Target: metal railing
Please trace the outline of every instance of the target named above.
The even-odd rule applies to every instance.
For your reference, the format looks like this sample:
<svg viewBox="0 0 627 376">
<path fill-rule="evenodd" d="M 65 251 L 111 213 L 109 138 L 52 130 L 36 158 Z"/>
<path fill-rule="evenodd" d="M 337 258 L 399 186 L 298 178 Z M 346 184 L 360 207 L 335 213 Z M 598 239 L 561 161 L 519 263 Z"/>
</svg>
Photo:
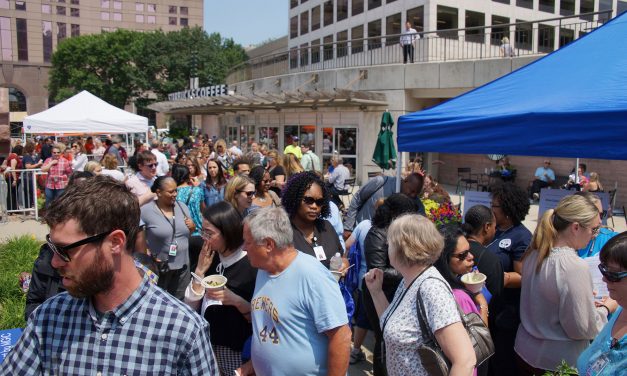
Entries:
<svg viewBox="0 0 627 376">
<path fill-rule="evenodd" d="M 549 53 L 566 45 L 602 25 L 611 18 L 612 10 L 525 22 L 424 32 L 417 33 L 420 38 L 414 42 L 414 62 L 438 62 L 464 60 L 477 60 L 504 57 L 505 53 L 501 40 L 506 36 L 509 40 L 514 56 L 528 56 Z M 244 81 L 293 73 L 345 68 L 371 66 L 403 63 L 403 48 L 399 42 L 402 34 L 390 35 L 355 39 L 292 49 L 251 59 L 233 68 L 225 81 L 230 84 Z"/>
<path fill-rule="evenodd" d="M 40 175 L 48 175 L 39 169 L 18 169 L 14 170 L 8 170 L 4 173 L 0 175 L 0 223 L 8 221 L 8 214 L 18 214 L 27 215 L 32 213 L 35 219 L 39 220 L 39 211 L 37 199 L 38 191 L 43 196 L 43 188 L 40 190 L 38 186 L 38 179 Z M 18 179 L 13 179 L 15 174 Z"/>
</svg>

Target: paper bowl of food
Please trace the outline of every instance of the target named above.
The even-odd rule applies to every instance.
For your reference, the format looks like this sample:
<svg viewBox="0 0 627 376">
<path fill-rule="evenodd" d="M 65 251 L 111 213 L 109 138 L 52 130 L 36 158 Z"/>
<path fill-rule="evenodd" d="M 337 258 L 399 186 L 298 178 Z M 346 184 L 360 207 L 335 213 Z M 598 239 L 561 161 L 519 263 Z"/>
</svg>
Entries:
<svg viewBox="0 0 627 376">
<path fill-rule="evenodd" d="M 481 292 L 487 278 L 485 274 L 476 272 L 465 273 L 461 278 L 461 280 L 464 284 L 467 289 L 473 293 L 477 293 Z"/>
<path fill-rule="evenodd" d="M 223 289 L 227 282 L 227 278 L 222 275 L 211 275 L 204 278 L 203 278 L 201 283 L 204 288 L 211 290 L 216 290 Z"/>
</svg>

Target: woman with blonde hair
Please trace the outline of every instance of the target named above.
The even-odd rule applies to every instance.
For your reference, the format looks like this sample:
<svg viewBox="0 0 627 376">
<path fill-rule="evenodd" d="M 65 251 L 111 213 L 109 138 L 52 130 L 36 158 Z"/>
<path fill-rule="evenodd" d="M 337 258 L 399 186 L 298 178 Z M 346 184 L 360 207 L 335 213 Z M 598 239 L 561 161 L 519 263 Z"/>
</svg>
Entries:
<svg viewBox="0 0 627 376">
<path fill-rule="evenodd" d="M 101 160 L 106 150 L 102 143 L 101 139 L 99 137 L 95 137 L 94 140 L 94 147 L 92 151 L 93 155 L 94 160 Z"/>
<path fill-rule="evenodd" d="M 266 157 L 267 165 L 267 169 L 270 174 L 271 180 L 272 180 L 270 184 L 272 190 L 280 196 L 281 195 L 281 191 L 287 179 L 286 178 L 285 170 L 283 166 L 282 158 L 280 158 L 277 150 L 273 149 L 268 152 Z"/>
<path fill-rule="evenodd" d="M 254 182 L 250 177 L 243 175 L 238 175 L 234 177 L 227 183 L 225 191 L 224 200 L 232 204 L 233 206 L 243 218 L 248 214 L 248 210 L 252 204 L 256 191 Z"/>
<path fill-rule="evenodd" d="M 603 186 L 600 181 L 599 178 L 599 174 L 595 172 L 591 172 L 590 175 L 588 183 L 585 186 L 583 190 L 589 192 L 603 192 L 604 190 Z"/>
<path fill-rule="evenodd" d="M 234 158 L 231 153 L 227 148 L 226 143 L 224 139 L 218 139 L 215 144 L 215 152 L 213 158 L 221 164 L 224 171 L 227 172 L 231 169 Z"/>
<path fill-rule="evenodd" d="M 558 367 L 562 360 L 571 365 L 576 363 L 578 357 L 601 330 L 607 321 L 607 316 L 617 308 L 610 299 L 595 307 L 591 276 L 586 262 L 578 257 L 576 250 L 585 247 L 592 238 L 597 235 L 601 223 L 598 209 L 593 201 L 583 196 L 573 195 L 562 199 L 555 209 L 550 209 L 545 212 L 534 234 L 528 250 L 523 258 L 521 289 L 520 316 L 521 323 L 519 327 L 514 348 L 518 357 L 519 375 L 543 374 L 546 370 L 553 371 Z"/>
<path fill-rule="evenodd" d="M 99 162 L 95 161 L 90 161 L 85 164 L 84 171 L 89 172 L 95 175 L 99 175 L 102 171 L 102 166 Z"/>
<path fill-rule="evenodd" d="M 286 179 L 288 179 L 292 176 L 299 173 L 304 172 L 304 170 L 298 159 L 296 155 L 291 153 L 284 154 L 284 166 L 286 175 Z"/>
<path fill-rule="evenodd" d="M 391 302 L 387 298 L 382 286 L 384 271 L 375 267 L 365 274 L 365 282 L 372 296 L 385 341 L 386 368 L 388 376 L 405 375 L 428 375 L 416 349 L 429 335 L 422 332 L 416 307 L 419 295 L 425 310 L 427 325 L 432 331 L 440 347 L 450 362 L 450 375 L 472 375 L 476 361 L 476 357 L 469 337 L 461 321 L 453 295 L 448 284 L 433 264 L 439 257 L 444 244 L 443 238 L 430 220 L 423 216 L 415 214 L 405 214 L 395 219 L 387 230 L 387 238 L 390 262 L 402 279 Z"/>
<path fill-rule="evenodd" d="M 109 176 L 119 181 L 124 181 L 125 178 L 123 173 L 118 169 L 118 165 L 117 158 L 112 154 L 108 154 L 104 156 L 103 163 L 103 167 L 100 174 L 104 175 Z"/>
</svg>

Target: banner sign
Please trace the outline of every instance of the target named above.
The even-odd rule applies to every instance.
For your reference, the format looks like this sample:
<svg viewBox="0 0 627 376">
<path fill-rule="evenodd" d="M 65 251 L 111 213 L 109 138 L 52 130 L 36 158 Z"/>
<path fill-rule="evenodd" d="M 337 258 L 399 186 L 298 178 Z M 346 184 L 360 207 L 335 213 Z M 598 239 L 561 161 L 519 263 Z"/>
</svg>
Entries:
<svg viewBox="0 0 627 376">
<path fill-rule="evenodd" d="M 540 198 L 538 214 L 538 223 L 546 210 L 550 209 L 554 209 L 562 198 L 571 195 L 575 193 L 575 191 L 568 190 L 562 189 L 553 189 L 543 188 L 540 194 Z M 602 207 L 606 214 L 610 203 L 609 200 L 609 193 L 605 192 L 591 192 L 598 196 L 601 201 Z M 607 222 L 607 215 L 605 214 L 602 222 L 605 226 Z"/>
<path fill-rule="evenodd" d="M 221 85 L 216 85 L 182 91 L 168 94 L 168 99 L 171 101 L 189 99 L 200 97 L 210 97 L 228 95 L 228 86 L 223 84 Z"/>
<path fill-rule="evenodd" d="M 22 333 L 22 329 L 18 328 L 16 329 L 4 330 L 0 331 L 0 363 L 2 363 L 5 358 L 17 342 Z"/>
<path fill-rule="evenodd" d="M 472 207 L 476 205 L 484 205 L 490 208 L 491 206 L 490 192 L 470 191 L 465 191 L 464 196 L 462 218 L 464 218 L 468 210 Z"/>
</svg>

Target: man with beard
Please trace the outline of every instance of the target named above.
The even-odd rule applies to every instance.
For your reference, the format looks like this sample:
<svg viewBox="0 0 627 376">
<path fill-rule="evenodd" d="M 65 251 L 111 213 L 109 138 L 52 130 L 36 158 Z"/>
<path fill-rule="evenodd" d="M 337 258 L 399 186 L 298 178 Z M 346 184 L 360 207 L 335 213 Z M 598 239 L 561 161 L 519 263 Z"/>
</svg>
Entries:
<svg viewBox="0 0 627 376">
<path fill-rule="evenodd" d="M 19 341 L 9 354 L 3 365 L 0 375 L 31 375 L 36 374 L 93 375 L 152 374 L 219 375 L 211 347 L 207 322 L 184 304 L 150 283 L 146 275 L 142 276 L 135 267 L 132 255 L 132 246 L 138 233 L 139 207 L 136 197 L 123 184 L 105 176 L 98 176 L 87 181 L 74 184 L 46 210 L 45 220 L 51 228 L 46 242 L 54 254 L 50 264 L 61 274 L 63 285 L 67 291 L 51 298 L 35 310 Z M 92 210 L 99 206 L 103 210 Z"/>
</svg>

